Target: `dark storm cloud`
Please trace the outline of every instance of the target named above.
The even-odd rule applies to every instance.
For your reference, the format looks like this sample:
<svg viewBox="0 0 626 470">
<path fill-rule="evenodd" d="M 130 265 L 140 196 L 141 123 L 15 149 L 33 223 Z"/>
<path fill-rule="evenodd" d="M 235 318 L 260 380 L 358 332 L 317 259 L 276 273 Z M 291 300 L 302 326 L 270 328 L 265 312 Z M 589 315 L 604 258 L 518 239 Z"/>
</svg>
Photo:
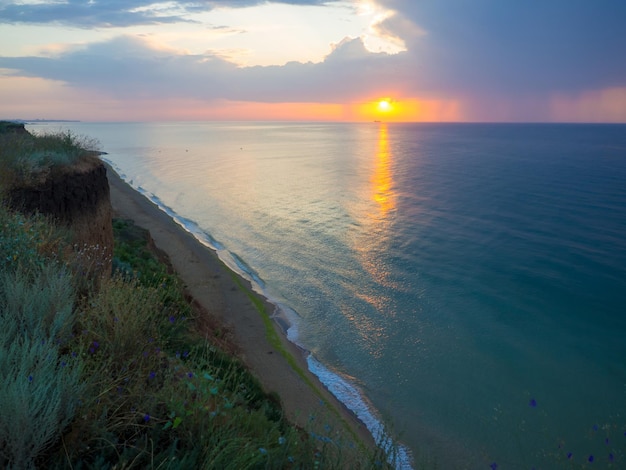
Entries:
<svg viewBox="0 0 626 470">
<path fill-rule="evenodd" d="M 13 1 L 0 1 L 0 23 L 11 24 L 17 23 L 34 24 L 45 24 L 49 23 L 69 25 L 82 28 L 97 27 L 124 27 L 138 25 L 189 22 L 188 15 L 212 10 L 217 7 L 243 8 L 268 3 L 278 3 L 294 5 L 324 5 L 332 2 L 320 0 L 277 0 L 270 2 L 263 0 L 204 0 L 168 2 L 167 3 L 153 0 L 70 0 L 64 3 L 48 2 L 33 4 L 23 4 Z"/>
<path fill-rule="evenodd" d="M 423 29 L 427 34 L 405 38 L 415 64 L 416 87 L 422 90 L 453 91 L 469 90 L 473 92 L 502 93 L 540 93 L 554 90 L 575 91 L 626 85 L 626 62 L 624 54 L 626 42 L 626 3 L 622 0 L 604 0 L 600 2 L 590 2 L 586 0 L 532 0 L 520 1 L 480 0 L 417 1 L 411 0 L 378 0 L 379 4 L 398 12 L 399 16 Z M 386 27 L 393 29 L 391 21 Z"/>
</svg>

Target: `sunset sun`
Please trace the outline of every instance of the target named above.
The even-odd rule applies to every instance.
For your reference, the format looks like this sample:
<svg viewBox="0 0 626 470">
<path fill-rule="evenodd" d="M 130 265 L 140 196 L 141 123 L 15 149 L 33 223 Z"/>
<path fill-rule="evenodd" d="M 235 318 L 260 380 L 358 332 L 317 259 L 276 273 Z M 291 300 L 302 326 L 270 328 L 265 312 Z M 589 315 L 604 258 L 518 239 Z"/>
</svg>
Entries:
<svg viewBox="0 0 626 470">
<path fill-rule="evenodd" d="M 382 112 L 387 112 L 391 110 L 391 104 L 390 100 L 386 99 L 384 99 L 378 102 L 378 110 Z"/>
</svg>

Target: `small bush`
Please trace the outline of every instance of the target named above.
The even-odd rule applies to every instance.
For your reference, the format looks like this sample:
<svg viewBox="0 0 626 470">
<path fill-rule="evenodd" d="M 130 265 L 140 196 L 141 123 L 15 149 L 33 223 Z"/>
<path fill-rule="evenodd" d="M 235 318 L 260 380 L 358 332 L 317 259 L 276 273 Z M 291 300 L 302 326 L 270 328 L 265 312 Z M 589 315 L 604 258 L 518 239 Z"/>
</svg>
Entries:
<svg viewBox="0 0 626 470">
<path fill-rule="evenodd" d="M 21 469 L 32 468 L 37 457 L 58 439 L 66 427 L 73 420 L 77 399 L 83 391 L 80 382 L 81 368 L 79 363 L 62 353 L 63 340 L 70 335 L 73 324 L 73 306 L 71 280 L 66 272 L 53 266 L 44 268 L 34 276 L 27 276 L 20 272 L 0 275 L 0 322 L 3 326 L 0 333 L 0 395 L 0 466 Z"/>
<path fill-rule="evenodd" d="M 52 225 L 42 216 L 33 216 L 29 217 L 9 211 L 0 201 L 0 272 L 14 271 L 20 269 L 25 272 L 43 267 L 47 263 L 57 258 L 69 239 L 69 234 L 66 229 Z"/>
</svg>

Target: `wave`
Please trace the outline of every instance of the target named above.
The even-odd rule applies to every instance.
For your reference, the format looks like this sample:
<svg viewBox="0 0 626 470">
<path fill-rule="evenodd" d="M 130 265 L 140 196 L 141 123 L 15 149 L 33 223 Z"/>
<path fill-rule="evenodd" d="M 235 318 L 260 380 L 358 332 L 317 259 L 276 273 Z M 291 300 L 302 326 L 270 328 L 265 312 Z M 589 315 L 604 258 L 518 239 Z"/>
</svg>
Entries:
<svg viewBox="0 0 626 470">
<path fill-rule="evenodd" d="M 396 443 L 388 434 L 382 421 L 375 415 L 374 408 L 366 402 L 364 395 L 355 385 L 340 375 L 327 368 L 310 353 L 307 357 L 307 362 L 309 370 L 316 375 L 328 390 L 363 422 L 375 440 L 390 456 L 390 463 L 395 463 L 396 469 L 412 469 L 411 460 L 411 454 L 409 449 Z"/>
</svg>

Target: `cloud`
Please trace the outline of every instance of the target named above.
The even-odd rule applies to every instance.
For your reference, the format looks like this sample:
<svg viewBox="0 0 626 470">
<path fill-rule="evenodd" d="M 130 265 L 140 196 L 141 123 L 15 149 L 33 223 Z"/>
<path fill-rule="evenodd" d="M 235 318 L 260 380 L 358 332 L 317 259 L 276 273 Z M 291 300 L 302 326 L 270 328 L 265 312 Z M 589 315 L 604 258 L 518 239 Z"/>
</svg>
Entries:
<svg viewBox="0 0 626 470">
<path fill-rule="evenodd" d="M 385 16 L 371 26 L 372 31 L 379 37 L 384 39 L 395 45 L 401 50 L 406 50 L 406 44 L 407 40 L 411 41 L 418 37 L 427 34 L 422 29 L 413 22 L 409 20 L 395 11 L 389 10 Z"/>
<path fill-rule="evenodd" d="M 15 75 L 61 81 L 72 87 L 84 90 L 92 90 L 118 98 L 173 98 L 207 100 L 225 99 L 239 101 L 276 102 L 349 102 L 376 93 L 384 86 L 399 91 L 405 86 L 402 71 L 405 67 L 402 54 L 371 53 L 366 50 L 361 39 L 343 39 L 321 63 L 290 62 L 281 66 L 240 67 L 217 54 L 206 53 L 201 55 L 183 54 L 175 50 L 156 47 L 143 37 L 121 36 L 111 40 L 91 44 L 79 49 L 68 50 L 55 57 L 0 57 L 0 67 L 13 70 Z"/>
<path fill-rule="evenodd" d="M 36 3 L 26 3 L 8 0 L 0 3 L 0 23 L 11 24 L 15 23 L 38 24 L 54 23 L 82 28 L 101 27 L 126 27 L 140 25 L 192 22 L 191 15 L 212 10 L 219 7 L 240 8 L 255 6 L 268 3 L 264 0 L 186 0 L 170 2 L 150 0 L 94 0 L 90 1 L 80 0 L 68 0 L 61 3 L 57 1 L 44 1 Z M 334 2 L 325 0 L 274 0 L 270 3 L 280 3 L 294 5 L 325 5 Z"/>
<path fill-rule="evenodd" d="M 404 39 L 415 63 L 419 65 L 418 84 L 423 91 L 443 93 L 467 91 L 473 93 L 516 95 L 520 96 L 530 93 L 570 92 L 626 85 L 626 61 L 623 57 L 626 40 L 626 2 L 619 0 L 607 0 L 600 3 L 581 0 L 567 0 L 510 2 L 450 0 L 443 2 L 419 2 L 411 0 L 376 0 L 380 7 L 395 10 L 405 25 L 385 22 L 385 30 Z M 421 35 L 405 34 L 409 23 L 426 33 Z"/>
</svg>

